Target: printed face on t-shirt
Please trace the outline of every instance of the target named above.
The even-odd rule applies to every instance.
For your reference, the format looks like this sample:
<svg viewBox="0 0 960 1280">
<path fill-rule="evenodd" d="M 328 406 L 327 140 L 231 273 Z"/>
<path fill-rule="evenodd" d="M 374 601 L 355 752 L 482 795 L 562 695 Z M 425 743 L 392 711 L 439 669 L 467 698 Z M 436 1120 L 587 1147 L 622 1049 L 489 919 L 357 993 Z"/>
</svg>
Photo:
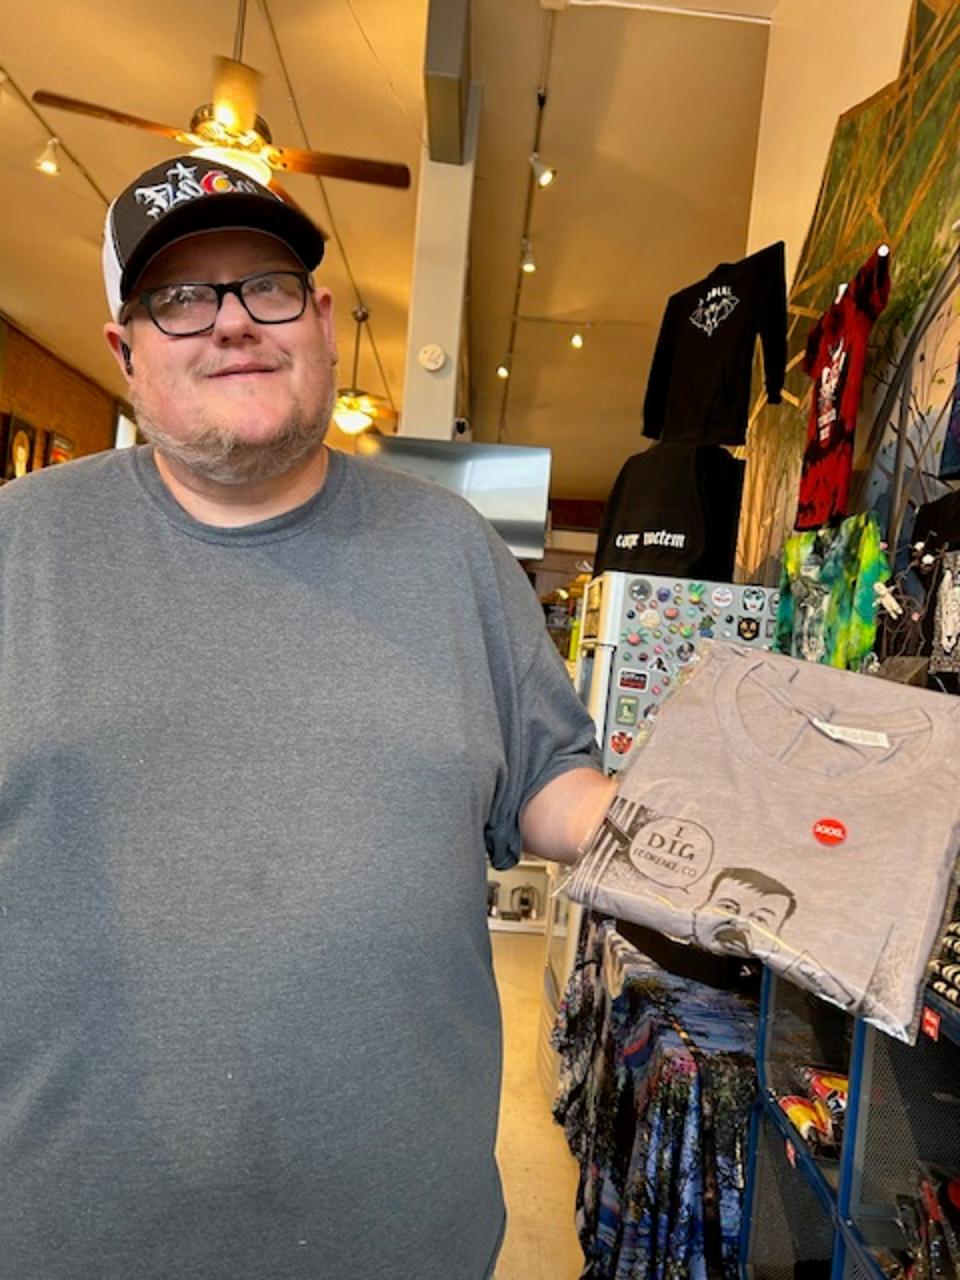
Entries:
<svg viewBox="0 0 960 1280">
<path fill-rule="evenodd" d="M 709 897 L 693 914 L 694 939 L 711 951 L 742 955 L 768 955 L 780 949 L 779 933 L 795 906 L 793 894 L 789 890 L 765 877 L 760 884 L 721 873 L 715 881 Z"/>
</svg>

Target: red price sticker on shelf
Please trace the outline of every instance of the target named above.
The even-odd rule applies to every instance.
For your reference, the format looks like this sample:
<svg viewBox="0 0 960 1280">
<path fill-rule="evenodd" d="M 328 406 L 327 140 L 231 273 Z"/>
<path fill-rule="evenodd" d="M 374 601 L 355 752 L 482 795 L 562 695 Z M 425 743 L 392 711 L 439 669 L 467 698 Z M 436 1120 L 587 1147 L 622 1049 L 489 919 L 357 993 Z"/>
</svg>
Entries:
<svg viewBox="0 0 960 1280">
<path fill-rule="evenodd" d="M 922 1011 L 921 1026 L 922 1031 L 930 1038 L 935 1041 L 939 1040 L 941 1021 L 941 1015 L 936 1011 L 932 1009 L 928 1006 L 924 1006 Z"/>
<path fill-rule="evenodd" d="M 797 1155 L 796 1150 L 792 1142 L 786 1139 L 785 1144 L 785 1152 L 789 1163 L 795 1170 L 797 1162 Z"/>
</svg>

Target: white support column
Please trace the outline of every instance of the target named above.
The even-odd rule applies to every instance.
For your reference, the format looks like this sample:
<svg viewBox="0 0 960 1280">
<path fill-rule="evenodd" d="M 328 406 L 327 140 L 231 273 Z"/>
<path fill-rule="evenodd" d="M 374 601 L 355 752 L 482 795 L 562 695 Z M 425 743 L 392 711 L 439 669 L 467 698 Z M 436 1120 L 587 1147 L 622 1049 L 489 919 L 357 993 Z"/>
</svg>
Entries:
<svg viewBox="0 0 960 1280">
<path fill-rule="evenodd" d="M 456 406 L 458 363 L 460 356 L 469 247 L 474 172 L 481 101 L 481 86 L 470 84 L 463 165 L 433 162 L 425 149 L 421 165 L 403 405 L 397 434 L 424 438 L 451 440 Z M 434 370 L 421 364 L 420 355 L 424 348 L 440 348 L 445 356 L 441 367 Z"/>
</svg>

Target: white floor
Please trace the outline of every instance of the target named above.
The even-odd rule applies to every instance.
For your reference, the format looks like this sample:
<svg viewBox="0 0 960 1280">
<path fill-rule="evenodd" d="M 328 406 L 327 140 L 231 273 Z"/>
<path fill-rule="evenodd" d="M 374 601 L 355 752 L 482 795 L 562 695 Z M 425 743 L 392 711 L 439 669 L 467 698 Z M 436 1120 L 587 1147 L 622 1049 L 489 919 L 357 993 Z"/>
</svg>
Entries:
<svg viewBox="0 0 960 1280">
<path fill-rule="evenodd" d="M 497 933 L 492 935 L 495 970 L 502 1004 L 505 1040 L 503 1094 L 497 1151 L 508 1210 L 507 1233 L 497 1269 L 497 1280 L 578 1280 L 582 1270 L 582 1256 L 574 1226 L 577 1165 L 567 1148 L 561 1128 L 552 1119 L 548 1098 L 537 1073 L 536 1058 L 546 940 L 536 935 Z"/>
</svg>

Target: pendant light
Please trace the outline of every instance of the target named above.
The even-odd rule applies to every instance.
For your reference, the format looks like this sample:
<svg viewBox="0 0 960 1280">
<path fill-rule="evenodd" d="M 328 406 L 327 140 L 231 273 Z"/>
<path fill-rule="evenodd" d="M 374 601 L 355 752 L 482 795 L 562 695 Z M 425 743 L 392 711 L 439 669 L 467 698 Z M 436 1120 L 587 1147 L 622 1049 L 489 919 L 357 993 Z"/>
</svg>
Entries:
<svg viewBox="0 0 960 1280">
<path fill-rule="evenodd" d="M 353 318 L 356 323 L 356 330 L 351 380 L 349 388 L 339 389 L 333 413 L 333 420 L 341 431 L 352 435 L 359 434 L 373 425 L 374 419 L 374 407 L 368 393 L 360 389 L 357 385 L 359 353 L 362 329 L 364 324 L 369 318 L 369 310 L 362 304 L 358 304 L 352 311 Z"/>
</svg>

